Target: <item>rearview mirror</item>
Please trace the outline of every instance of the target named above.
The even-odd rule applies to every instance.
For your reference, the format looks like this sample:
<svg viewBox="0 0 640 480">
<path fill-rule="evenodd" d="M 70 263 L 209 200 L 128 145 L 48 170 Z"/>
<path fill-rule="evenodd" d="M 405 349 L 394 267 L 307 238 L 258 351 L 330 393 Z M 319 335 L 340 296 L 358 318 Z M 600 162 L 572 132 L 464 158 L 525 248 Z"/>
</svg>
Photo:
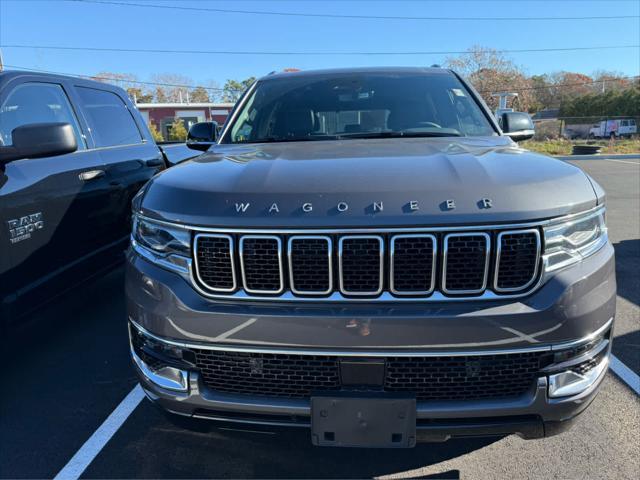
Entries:
<svg viewBox="0 0 640 480">
<path fill-rule="evenodd" d="M 535 135 L 535 128 L 532 120 L 529 114 L 525 112 L 503 112 L 501 118 L 501 127 L 504 134 L 509 136 L 513 140 L 517 142 L 530 139 Z"/>
<path fill-rule="evenodd" d="M 44 157 L 60 155 L 77 151 L 77 143 L 74 131 L 72 127 L 69 123 L 35 123 L 21 126 L 14 129 L 11 134 L 12 140 L 12 145 L 0 147 L 0 163 L 7 163 L 11 161 L 19 159 Z"/>
<path fill-rule="evenodd" d="M 210 147 L 216 143 L 217 137 L 217 130 L 218 126 L 217 122 L 199 122 L 191 126 L 189 130 L 186 143 L 189 148 L 201 151 L 207 151 Z"/>
</svg>

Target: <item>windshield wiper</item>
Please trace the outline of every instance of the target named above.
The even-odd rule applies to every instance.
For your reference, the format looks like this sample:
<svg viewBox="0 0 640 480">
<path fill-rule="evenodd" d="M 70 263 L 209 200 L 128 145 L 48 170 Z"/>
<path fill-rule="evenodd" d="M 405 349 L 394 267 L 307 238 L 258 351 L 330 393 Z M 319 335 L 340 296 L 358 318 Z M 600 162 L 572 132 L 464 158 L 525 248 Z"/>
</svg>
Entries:
<svg viewBox="0 0 640 480">
<path fill-rule="evenodd" d="M 393 131 L 371 132 L 352 133 L 339 135 L 339 139 L 364 138 L 398 138 L 403 137 L 407 138 L 418 137 L 458 137 L 462 136 L 459 132 L 451 130 L 452 131 L 434 131 L 430 132 L 408 131 Z"/>
</svg>

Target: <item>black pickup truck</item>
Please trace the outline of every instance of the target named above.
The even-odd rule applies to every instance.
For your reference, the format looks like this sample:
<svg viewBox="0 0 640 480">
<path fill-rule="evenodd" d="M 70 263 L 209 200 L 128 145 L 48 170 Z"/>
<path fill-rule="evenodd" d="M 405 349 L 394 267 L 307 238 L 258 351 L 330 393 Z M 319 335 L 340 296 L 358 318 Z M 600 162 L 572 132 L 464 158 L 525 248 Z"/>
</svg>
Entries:
<svg viewBox="0 0 640 480">
<path fill-rule="evenodd" d="M 192 150 L 173 148 L 165 151 L 155 143 L 140 114 L 122 89 L 102 83 L 75 78 L 27 72 L 0 72 L 0 329 L 49 299 L 122 261 L 130 229 L 130 203 L 136 192 L 154 175 L 168 166 L 200 153 Z"/>
</svg>

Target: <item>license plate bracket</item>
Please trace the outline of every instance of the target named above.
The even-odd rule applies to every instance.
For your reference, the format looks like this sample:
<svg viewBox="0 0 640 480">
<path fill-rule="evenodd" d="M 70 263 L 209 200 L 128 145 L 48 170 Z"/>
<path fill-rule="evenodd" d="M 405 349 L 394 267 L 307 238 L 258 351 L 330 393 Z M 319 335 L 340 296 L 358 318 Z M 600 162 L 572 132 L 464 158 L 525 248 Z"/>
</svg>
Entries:
<svg viewBox="0 0 640 480">
<path fill-rule="evenodd" d="M 380 396 L 313 396 L 311 400 L 311 422 L 312 444 L 320 446 L 360 447 L 379 448 L 409 448 L 415 446 L 416 438 L 416 398 Z"/>
</svg>

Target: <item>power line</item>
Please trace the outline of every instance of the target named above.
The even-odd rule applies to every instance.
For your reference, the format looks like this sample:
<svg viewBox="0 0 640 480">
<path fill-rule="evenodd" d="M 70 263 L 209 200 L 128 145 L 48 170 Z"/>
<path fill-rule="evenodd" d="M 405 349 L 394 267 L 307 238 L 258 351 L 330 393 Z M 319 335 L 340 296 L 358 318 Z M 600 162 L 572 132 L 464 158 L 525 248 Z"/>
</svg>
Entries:
<svg viewBox="0 0 640 480">
<path fill-rule="evenodd" d="M 455 55 L 468 54 L 469 50 L 447 51 L 390 51 L 386 52 L 374 51 L 317 51 L 313 52 L 293 51 L 239 51 L 217 50 L 192 50 L 146 49 L 104 47 L 86 47 L 43 45 L 6 44 L 0 46 L 2 48 L 29 49 L 27 48 L 66 51 L 84 51 L 130 53 L 177 54 L 222 55 L 248 55 L 319 56 L 382 56 L 389 55 L 393 56 L 402 55 Z M 608 46 L 570 47 L 550 48 L 512 49 L 494 50 L 501 53 L 561 52 L 568 51 L 583 51 L 640 48 L 640 45 L 610 45 Z"/>
<path fill-rule="evenodd" d="M 5 67 L 21 70 L 59 75 L 117 82 L 140 84 L 147 85 L 164 86 L 193 89 L 199 87 L 209 90 L 222 92 L 226 89 L 214 87 L 206 87 L 199 85 L 176 84 L 168 83 L 133 80 L 121 80 L 110 77 L 104 77 L 92 75 L 36 69 L 21 66 L 4 64 Z M 511 86 L 501 86 L 491 90 L 484 90 L 478 92 L 480 93 L 490 93 L 508 90 L 516 92 L 527 90 L 537 90 L 544 89 L 565 88 L 578 86 L 598 84 L 603 82 L 603 80 L 595 80 L 587 82 L 564 84 L 549 84 L 544 86 L 515 88 Z M 640 75 L 632 76 L 618 77 L 614 79 L 605 79 L 604 81 L 610 83 L 625 80 L 640 79 Z"/>
<path fill-rule="evenodd" d="M 4 67 L 33 72 L 84 78 L 98 80 L 102 80 L 117 83 L 119 82 L 124 83 L 129 83 L 147 85 L 194 89 L 197 88 L 202 88 L 206 90 L 221 92 L 225 92 L 225 89 L 216 87 L 207 87 L 200 85 L 196 85 L 178 84 L 158 82 L 142 81 L 137 80 L 121 79 L 110 77 L 73 73 L 45 70 L 13 65 L 9 65 L 5 64 Z"/>
<path fill-rule="evenodd" d="M 590 20 L 631 19 L 640 18 L 638 15 L 591 16 L 549 17 L 456 17 L 434 16 L 394 16 L 372 15 L 358 15 L 323 13 L 308 13 L 273 11 L 242 10 L 204 7 L 193 7 L 170 5 L 133 3 L 102 0 L 67 0 L 83 3 L 101 4 L 119 6 L 149 8 L 202 12 L 275 16 L 342 19 L 357 19 L 417 21 L 502 21 L 567 21 Z"/>
</svg>

